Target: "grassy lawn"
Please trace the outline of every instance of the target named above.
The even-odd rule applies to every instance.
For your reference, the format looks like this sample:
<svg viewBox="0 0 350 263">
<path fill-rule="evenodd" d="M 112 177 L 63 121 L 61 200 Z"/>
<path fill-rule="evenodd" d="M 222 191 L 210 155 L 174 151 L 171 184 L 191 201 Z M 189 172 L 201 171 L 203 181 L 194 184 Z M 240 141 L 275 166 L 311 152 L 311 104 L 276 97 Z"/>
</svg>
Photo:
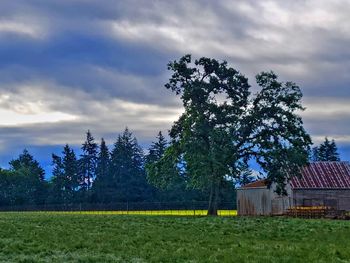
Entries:
<svg viewBox="0 0 350 263">
<path fill-rule="evenodd" d="M 0 213 L 0 262 L 350 262 L 350 221 L 312 220 L 277 218 L 207 217 L 122 215 L 104 214 L 19 213 Z"/>
</svg>

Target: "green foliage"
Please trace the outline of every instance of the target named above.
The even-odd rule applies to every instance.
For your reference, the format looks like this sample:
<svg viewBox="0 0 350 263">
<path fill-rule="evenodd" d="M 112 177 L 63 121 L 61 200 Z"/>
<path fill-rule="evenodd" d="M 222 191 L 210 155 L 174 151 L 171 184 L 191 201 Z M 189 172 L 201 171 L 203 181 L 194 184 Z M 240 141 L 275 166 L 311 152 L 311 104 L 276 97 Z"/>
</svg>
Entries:
<svg viewBox="0 0 350 263">
<path fill-rule="evenodd" d="M 77 159 L 75 152 L 69 145 L 65 145 L 60 156 L 52 153 L 52 175 L 49 181 L 44 180 L 44 171 L 34 159 L 26 150 L 15 160 L 11 161 L 11 170 L 0 169 L 0 206 L 21 205 L 32 207 L 32 205 L 61 205 L 67 208 L 77 203 L 94 203 L 137 202 L 180 202 L 205 201 L 208 192 L 187 188 L 186 177 L 178 177 L 172 176 L 173 182 L 170 186 L 167 181 L 162 189 L 156 189 L 150 182 L 158 186 L 159 181 L 149 177 L 147 182 L 145 170 L 145 164 L 150 165 L 161 158 L 167 150 L 167 142 L 162 134 L 158 134 L 156 142 L 152 144 L 148 155 L 144 158 L 142 150 L 137 141 L 127 128 L 118 138 L 111 155 L 105 142 L 102 138 L 100 148 L 89 153 L 96 153 L 96 168 L 94 173 L 92 185 L 87 191 L 87 184 L 82 184 L 82 166 L 83 160 L 87 160 L 89 155 L 87 150 L 81 159 Z M 228 201 L 234 203 L 234 189 L 227 184 L 221 194 L 224 203 Z M 89 131 L 88 138 L 84 144 L 87 148 L 95 143 Z"/>
<path fill-rule="evenodd" d="M 277 192 L 281 194 L 285 194 L 285 187 L 286 181 L 290 179 L 290 176 L 297 176 L 300 172 L 299 168 L 307 163 L 308 159 L 308 153 L 310 148 L 311 142 L 310 136 L 305 132 L 301 117 L 295 113 L 304 109 L 301 104 L 302 93 L 297 85 L 291 82 L 282 83 L 277 80 L 277 76 L 271 72 L 264 72 L 256 76 L 258 85 L 261 87 L 261 91 L 256 95 L 253 102 L 250 116 L 254 120 L 250 120 L 253 124 L 250 137 L 254 138 L 252 147 L 256 147 L 257 151 L 253 153 L 257 161 L 268 174 L 269 182 L 277 182 Z"/>
<path fill-rule="evenodd" d="M 113 199 L 113 180 L 111 166 L 110 154 L 107 146 L 104 139 L 102 137 L 101 141 L 100 148 L 97 160 L 96 178 L 93 184 L 94 200 L 101 202 L 107 202 Z"/>
<path fill-rule="evenodd" d="M 307 154 L 311 140 L 303 127 L 301 117 L 295 113 L 304 109 L 300 102 L 302 94 L 298 86 L 291 82 L 282 83 L 277 80 L 277 76 L 272 72 L 264 72 L 256 76 L 257 84 L 261 89 L 255 96 L 251 96 L 247 78 L 236 70 L 228 66 L 226 62 L 219 62 L 215 59 L 201 58 L 193 63 L 190 55 L 186 55 L 178 61 L 169 62 L 168 67 L 173 73 L 169 81 L 165 86 L 180 96 L 185 110 L 179 120 L 175 122 L 170 131 L 171 143 L 162 158 L 148 169 L 151 178 L 157 178 L 159 187 L 172 182 L 172 177 L 183 177 L 191 187 L 209 190 L 209 213 L 216 214 L 216 206 L 222 186 L 226 180 L 239 178 L 242 164 L 247 164 L 250 159 L 255 158 L 262 168 L 268 175 L 268 179 L 272 182 L 277 182 L 279 193 L 285 193 L 284 185 L 289 175 L 298 175 L 299 167 L 307 163 Z"/>
<path fill-rule="evenodd" d="M 165 166 L 167 164 L 173 165 L 176 162 L 165 162 L 165 165 L 159 164 L 159 162 L 163 156 L 163 160 L 168 157 L 172 157 L 175 155 L 167 153 L 172 149 L 167 149 L 168 142 L 166 141 L 161 132 L 160 131 L 156 137 L 157 141 L 152 143 L 149 149 L 149 153 L 146 157 L 146 164 L 147 178 L 150 183 L 154 185 L 160 189 L 168 189 L 172 188 L 172 184 L 170 184 L 169 180 L 176 180 L 172 182 L 179 185 L 180 181 L 178 177 L 174 176 L 172 167 L 169 168 Z M 163 169 L 162 174 L 168 175 L 167 177 L 163 176 L 162 178 L 157 176 L 159 172 L 158 169 Z"/>
<path fill-rule="evenodd" d="M 2 171 L 5 178 L 4 183 L 7 184 L 6 188 L 2 188 L 8 198 L 8 204 L 14 205 L 37 204 L 41 204 L 45 202 L 46 195 L 47 191 L 47 185 L 44 179 L 45 172 L 39 164 L 27 150 L 25 149 L 19 156 L 17 159 L 10 161 L 10 167 L 9 171 Z"/>
<path fill-rule="evenodd" d="M 178 155 L 174 153 L 175 148 L 169 146 L 164 152 L 163 157 L 156 161 L 148 163 L 146 167 L 148 179 L 150 183 L 154 185 L 160 189 L 171 189 L 180 182 L 185 180 L 185 176 L 178 176 L 181 172 L 181 170 L 177 164 L 181 162 L 177 158 Z"/>
<path fill-rule="evenodd" d="M 52 162 L 53 168 L 51 181 L 50 188 L 50 195 L 49 202 L 52 203 L 59 203 L 64 202 L 64 187 L 65 181 L 63 169 L 62 164 L 62 159 L 59 155 L 52 154 Z"/>
<path fill-rule="evenodd" d="M 90 131 L 88 130 L 86 134 L 86 140 L 82 146 L 82 148 L 81 148 L 83 152 L 79 161 L 79 172 L 80 188 L 82 191 L 86 191 L 90 189 L 93 181 L 95 179 L 96 173 L 96 166 L 98 147 L 96 143 L 94 141 L 94 137 L 92 136 Z"/>
<path fill-rule="evenodd" d="M 253 176 L 252 170 L 249 168 L 248 164 L 242 163 L 241 167 L 239 169 L 238 175 L 239 174 L 241 175 L 234 181 L 236 185 L 241 186 L 245 185 L 252 182 L 256 180 L 257 178 Z"/>
<path fill-rule="evenodd" d="M 27 201 L 27 196 L 25 195 L 26 191 L 22 191 L 26 188 L 26 184 L 25 186 L 26 181 L 22 179 L 26 179 L 12 171 L 1 169 L 0 170 L 0 205 L 6 206 L 11 205 L 18 205 L 25 204 Z"/>
<path fill-rule="evenodd" d="M 312 155 L 311 160 L 314 161 L 340 161 L 338 150 L 336 144 L 334 140 L 330 141 L 329 141 L 327 137 L 326 137 L 324 142 L 318 146 L 312 148 Z"/>
<path fill-rule="evenodd" d="M 160 131 L 156 137 L 157 141 L 153 142 L 149 149 L 149 153 L 146 157 L 146 164 L 147 178 L 149 183 L 157 187 L 157 191 L 154 189 L 156 197 L 156 200 L 163 202 L 190 201 L 202 201 L 206 199 L 207 193 L 193 189 L 187 187 L 186 180 L 184 176 L 180 177 L 171 173 L 175 170 L 170 167 L 166 167 L 167 164 L 172 164 L 175 162 L 164 162 L 163 166 L 163 162 L 167 157 L 171 158 L 175 155 L 169 153 L 169 150 L 173 150 L 167 148 L 168 143 Z M 224 199 L 225 201 L 234 202 L 234 198 L 228 193 L 230 192 L 226 190 Z M 167 174 L 167 177 L 157 177 L 158 172 L 157 169 L 163 169 L 163 174 Z"/>
<path fill-rule="evenodd" d="M 14 171 L 25 176 L 29 176 L 34 178 L 40 181 L 43 181 L 44 179 L 45 172 L 36 160 L 34 160 L 33 156 L 25 149 L 22 154 L 20 154 L 18 158 L 11 161 L 10 162 L 10 170 Z"/>
<path fill-rule="evenodd" d="M 111 171 L 113 179 L 113 187 L 115 191 L 114 200 L 112 201 L 142 201 L 150 197 L 151 192 L 151 188 L 147 183 L 144 168 L 144 158 L 142 150 L 138 144 L 136 138 L 132 136 L 132 133 L 126 128 L 123 134 L 118 136 L 117 142 L 114 145 L 111 155 Z"/>
<path fill-rule="evenodd" d="M 53 161 L 53 176 L 51 180 L 51 193 L 49 201 L 51 203 L 61 203 L 68 204 L 74 202 L 75 194 L 77 190 L 79 185 L 78 174 L 78 162 L 75 154 L 73 150 L 67 144 L 64 148 L 62 153 L 64 157 L 60 157 L 54 154 L 52 155 Z"/>
<path fill-rule="evenodd" d="M 157 140 L 157 141 L 152 143 L 149 149 L 149 152 L 147 156 L 146 157 L 146 165 L 149 164 L 155 163 L 157 161 L 163 156 L 167 147 L 168 142 L 167 141 L 162 134 L 162 133 L 160 130 L 156 138 Z"/>
<path fill-rule="evenodd" d="M 0 261 L 5 262 L 180 262 L 283 262 L 287 263 L 308 262 L 348 262 L 350 258 L 350 226 L 348 221 L 330 220 L 308 220 L 284 218 L 257 218 L 233 217 L 225 218 L 201 217 L 131 216 L 41 213 L 0 213 L 0 242 L 1 246 Z"/>
<path fill-rule="evenodd" d="M 72 192 L 77 190 L 79 186 L 78 169 L 79 169 L 78 165 L 78 161 L 75 154 L 73 149 L 71 149 L 67 144 L 64 148 L 63 153 L 62 166 L 64 174 L 65 179 L 65 183 L 64 186 L 67 191 Z"/>
</svg>

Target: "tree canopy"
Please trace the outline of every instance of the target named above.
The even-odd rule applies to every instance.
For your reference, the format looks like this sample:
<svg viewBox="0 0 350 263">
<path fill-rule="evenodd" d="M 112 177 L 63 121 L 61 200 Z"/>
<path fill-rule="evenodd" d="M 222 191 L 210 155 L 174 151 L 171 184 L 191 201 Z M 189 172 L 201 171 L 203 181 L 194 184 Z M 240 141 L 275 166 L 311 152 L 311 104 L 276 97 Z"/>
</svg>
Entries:
<svg viewBox="0 0 350 263">
<path fill-rule="evenodd" d="M 334 139 L 330 141 L 327 137 L 326 137 L 323 143 L 322 142 L 319 146 L 313 147 L 312 152 L 312 158 L 311 156 L 312 161 L 340 161 L 338 150 L 335 142 Z"/>
<path fill-rule="evenodd" d="M 46 185 L 44 176 L 45 174 L 43 169 L 40 165 L 38 161 L 36 161 L 30 153 L 25 149 L 17 158 L 10 161 L 10 167 L 9 171 L 2 170 L 1 174 L 0 179 L 2 185 L 1 190 L 2 190 L 3 202 L 7 204 L 14 205 L 43 204 L 45 200 L 46 196 Z"/>
<path fill-rule="evenodd" d="M 144 171 L 144 159 L 143 152 L 136 139 L 129 130 L 127 127 L 121 136 L 119 135 L 111 154 L 111 165 L 113 181 L 117 195 L 114 196 L 114 200 L 126 202 L 133 201 L 133 202 L 140 201 L 150 194 L 150 186 L 147 184 L 146 175 Z"/>
<path fill-rule="evenodd" d="M 79 162 L 80 170 L 79 168 L 80 175 L 79 173 L 81 189 L 85 190 L 89 190 L 96 175 L 96 166 L 98 147 L 94 140 L 94 138 L 89 130 L 88 130 L 86 134 L 86 140 L 82 146 L 82 148 L 81 148 L 83 152 L 81 156 L 81 158 Z"/>
<path fill-rule="evenodd" d="M 205 189 L 209 190 L 209 204 L 208 213 L 216 215 L 220 192 L 226 181 L 240 177 L 250 159 L 254 159 L 266 173 L 268 181 L 277 183 L 277 191 L 283 194 L 286 180 L 292 175 L 298 175 L 299 167 L 307 163 L 308 152 L 311 139 L 304 129 L 302 120 L 298 113 L 303 110 L 301 103 L 302 94 L 300 88 L 293 82 L 280 82 L 276 74 L 272 72 L 262 72 L 256 76 L 256 83 L 260 89 L 255 95 L 251 95 L 251 88 L 246 77 L 234 68 L 228 66 L 227 62 L 203 57 L 193 62 L 190 54 L 168 64 L 168 69 L 173 73 L 165 87 L 181 97 L 185 111 L 173 125 L 169 133 L 171 141 L 163 157 L 148 168 L 151 177 L 157 179 L 153 182 L 159 187 L 165 187 L 178 177 L 185 178 L 187 184 L 194 188 Z"/>
<path fill-rule="evenodd" d="M 63 203 L 65 204 L 73 202 L 75 196 L 75 192 L 77 191 L 79 184 L 78 171 L 79 173 L 78 162 L 76 156 L 73 150 L 66 144 L 62 152 L 63 156 L 61 157 L 57 155 L 53 154 L 52 156 L 53 172 L 51 180 L 51 192 L 50 201 L 54 203 Z"/>
</svg>

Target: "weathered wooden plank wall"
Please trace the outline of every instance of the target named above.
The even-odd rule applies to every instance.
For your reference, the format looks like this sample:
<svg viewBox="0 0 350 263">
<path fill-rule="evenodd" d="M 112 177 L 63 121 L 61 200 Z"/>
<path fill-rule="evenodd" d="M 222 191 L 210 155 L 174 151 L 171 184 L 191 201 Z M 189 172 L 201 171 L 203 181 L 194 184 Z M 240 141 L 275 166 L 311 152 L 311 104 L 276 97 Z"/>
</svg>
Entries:
<svg viewBox="0 0 350 263">
<path fill-rule="evenodd" d="M 266 188 L 253 188 L 249 189 L 237 189 L 237 211 L 238 215 L 270 215 L 272 210 L 271 205 L 271 201 L 270 190 Z"/>
<path fill-rule="evenodd" d="M 350 211 L 350 189 L 293 189 L 293 198 L 295 201 L 295 205 L 301 206 L 304 205 L 313 205 L 315 206 L 320 205 L 328 205 L 332 206 L 334 205 L 336 209 Z"/>
</svg>

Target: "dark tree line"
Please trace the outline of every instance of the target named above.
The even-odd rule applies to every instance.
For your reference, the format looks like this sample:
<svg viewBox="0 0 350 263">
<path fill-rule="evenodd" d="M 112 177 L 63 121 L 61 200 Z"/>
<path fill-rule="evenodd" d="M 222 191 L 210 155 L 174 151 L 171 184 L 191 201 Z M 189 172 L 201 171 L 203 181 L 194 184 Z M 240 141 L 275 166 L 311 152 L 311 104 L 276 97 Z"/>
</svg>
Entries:
<svg viewBox="0 0 350 263">
<path fill-rule="evenodd" d="M 146 156 L 132 133 L 126 128 L 124 132 L 118 136 L 116 141 L 110 150 L 103 137 L 98 145 L 89 130 L 86 134 L 86 140 L 82 145 L 79 157 L 68 144 L 64 146 L 60 155 L 52 154 L 52 176 L 46 181 L 44 171 L 40 165 L 27 150 L 10 162 L 10 169 L 0 169 L 0 205 L 4 206 L 13 205 L 28 205 L 61 204 L 67 205 L 75 203 L 99 203 L 134 202 L 163 202 L 186 201 L 206 201 L 207 193 L 202 191 L 187 189 L 185 180 L 179 180 L 166 190 L 159 190 L 150 184 L 145 171 L 145 167 L 157 161 L 163 156 L 168 144 L 160 131 L 156 141 L 151 144 Z M 234 189 L 231 184 L 222 192 L 223 200 L 234 201 Z"/>
</svg>

